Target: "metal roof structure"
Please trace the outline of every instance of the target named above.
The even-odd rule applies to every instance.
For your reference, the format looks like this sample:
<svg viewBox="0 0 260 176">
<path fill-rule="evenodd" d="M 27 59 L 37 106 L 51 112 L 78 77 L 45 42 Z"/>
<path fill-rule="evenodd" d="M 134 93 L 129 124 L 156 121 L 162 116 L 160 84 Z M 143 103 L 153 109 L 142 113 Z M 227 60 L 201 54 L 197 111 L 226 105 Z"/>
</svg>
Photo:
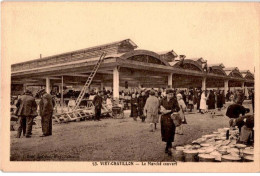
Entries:
<svg viewBox="0 0 260 176">
<path fill-rule="evenodd" d="M 106 56 L 97 73 L 94 80 L 94 83 L 104 82 L 110 85 L 113 78 L 113 69 L 116 67 L 120 67 L 120 82 L 129 80 L 130 84 L 135 85 L 142 83 L 145 85 L 155 87 L 165 83 L 169 74 L 177 75 L 180 79 L 179 80 L 173 75 L 174 82 L 188 80 L 195 80 L 195 78 L 205 78 L 219 80 L 229 80 L 233 81 L 254 83 L 254 75 L 248 71 L 240 72 L 237 67 L 225 68 L 223 64 L 211 64 L 207 65 L 207 60 L 200 58 L 195 58 L 191 59 L 181 58 L 178 61 L 178 55 L 173 50 L 162 52 L 157 52 L 146 50 L 139 50 L 136 44 L 131 39 L 126 39 L 120 41 L 84 49 L 63 53 L 56 55 L 11 65 L 11 78 L 12 84 L 21 84 L 28 83 L 45 85 L 44 80 L 46 77 L 50 77 L 54 84 L 58 84 L 62 76 L 64 76 L 67 83 L 76 84 L 82 84 L 87 78 L 102 53 L 106 52 Z M 207 70 L 205 70 L 205 66 L 207 66 Z M 191 84 L 188 82 L 184 84 Z"/>
</svg>

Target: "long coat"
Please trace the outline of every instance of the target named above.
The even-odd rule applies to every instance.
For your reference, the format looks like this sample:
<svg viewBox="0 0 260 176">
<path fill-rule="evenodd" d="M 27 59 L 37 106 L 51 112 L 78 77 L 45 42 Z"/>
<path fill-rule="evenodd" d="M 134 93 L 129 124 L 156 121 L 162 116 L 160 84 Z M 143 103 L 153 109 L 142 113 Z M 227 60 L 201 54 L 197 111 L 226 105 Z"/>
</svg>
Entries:
<svg viewBox="0 0 260 176">
<path fill-rule="evenodd" d="M 40 114 L 41 118 L 42 126 L 42 131 L 44 135 L 52 135 L 52 118 L 53 110 L 55 103 L 51 95 L 47 93 L 44 93 L 39 103 Z"/>
<path fill-rule="evenodd" d="M 174 141 L 175 131 L 176 128 L 171 117 L 171 114 L 174 112 L 178 112 L 180 109 L 177 100 L 174 98 L 173 98 L 168 101 L 167 100 L 166 96 L 162 101 L 161 104 L 166 110 L 170 110 L 172 111 L 166 114 L 163 114 L 161 117 L 161 133 L 162 141 L 167 142 L 172 142 Z"/>
<path fill-rule="evenodd" d="M 200 109 L 205 110 L 207 109 L 207 107 L 206 103 L 207 97 L 206 98 L 204 91 L 201 95 L 200 104 Z"/>
<path fill-rule="evenodd" d="M 132 116 L 135 117 L 139 116 L 138 115 L 138 102 L 137 98 L 133 98 L 132 97 L 131 102 Z"/>
<path fill-rule="evenodd" d="M 101 96 L 100 95 L 96 95 L 93 100 L 93 103 L 95 107 L 95 109 L 101 109 L 102 108 L 102 104 L 103 100 Z"/>
<path fill-rule="evenodd" d="M 224 92 L 220 95 L 222 95 L 222 104 L 225 104 L 226 99 L 225 96 Z"/>
<path fill-rule="evenodd" d="M 208 109 L 215 109 L 215 97 L 214 93 L 210 93 L 208 99 Z"/>
<path fill-rule="evenodd" d="M 37 105 L 35 100 L 33 96 L 32 95 L 24 94 L 26 95 L 22 95 L 18 100 L 16 104 L 17 109 L 16 114 L 18 116 L 24 116 L 26 117 L 31 116 L 36 117 L 37 115 Z"/>
<path fill-rule="evenodd" d="M 217 108 L 222 108 L 223 106 L 223 95 L 219 93 L 217 95 Z"/>
<path fill-rule="evenodd" d="M 147 111 L 147 122 L 150 123 L 158 123 L 158 118 L 159 118 L 158 114 L 159 110 L 159 100 L 158 98 L 154 96 L 150 96 L 147 100 L 144 108 L 144 111 Z"/>
<path fill-rule="evenodd" d="M 139 116 L 142 116 L 143 115 L 143 111 L 146 101 L 146 97 L 142 95 L 141 94 L 138 98 L 138 106 Z"/>
</svg>

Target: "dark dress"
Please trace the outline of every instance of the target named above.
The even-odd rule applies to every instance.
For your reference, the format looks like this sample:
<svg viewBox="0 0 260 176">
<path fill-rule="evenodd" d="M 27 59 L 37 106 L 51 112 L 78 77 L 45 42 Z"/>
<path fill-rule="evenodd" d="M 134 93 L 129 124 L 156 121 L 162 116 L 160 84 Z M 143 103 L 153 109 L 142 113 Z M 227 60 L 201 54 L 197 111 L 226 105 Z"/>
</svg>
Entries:
<svg viewBox="0 0 260 176">
<path fill-rule="evenodd" d="M 224 105 L 226 101 L 225 95 L 224 92 L 220 95 L 222 95 L 222 104 Z"/>
<path fill-rule="evenodd" d="M 214 93 L 210 93 L 209 95 L 208 102 L 208 109 L 215 109 L 215 97 Z"/>
<path fill-rule="evenodd" d="M 138 102 L 137 98 L 132 98 L 131 101 L 132 117 L 136 118 L 138 115 Z"/>
<path fill-rule="evenodd" d="M 143 119 L 143 111 L 146 101 L 146 97 L 141 95 L 138 97 L 138 112 L 140 113 L 138 113 L 141 119 Z"/>
<path fill-rule="evenodd" d="M 221 109 L 223 106 L 223 95 L 219 93 L 217 95 L 217 108 Z"/>
<path fill-rule="evenodd" d="M 176 128 L 171 117 L 171 114 L 174 112 L 178 112 L 180 109 L 177 100 L 174 98 L 170 99 L 170 101 L 168 102 L 166 97 L 164 98 L 163 98 L 161 102 L 161 106 L 163 106 L 166 110 L 170 110 L 172 111 L 167 114 L 163 114 L 161 117 L 161 133 L 162 141 L 167 142 L 173 142 L 174 140 L 175 132 L 175 128 Z"/>
</svg>

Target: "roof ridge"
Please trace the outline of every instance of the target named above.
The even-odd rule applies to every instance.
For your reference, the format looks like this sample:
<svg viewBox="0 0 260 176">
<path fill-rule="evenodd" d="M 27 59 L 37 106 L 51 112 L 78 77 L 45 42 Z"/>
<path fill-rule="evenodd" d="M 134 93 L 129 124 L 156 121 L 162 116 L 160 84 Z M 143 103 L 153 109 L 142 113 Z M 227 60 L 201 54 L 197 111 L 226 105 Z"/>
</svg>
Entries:
<svg viewBox="0 0 260 176">
<path fill-rule="evenodd" d="M 127 41 L 131 44 L 136 48 L 137 46 L 132 40 L 128 38 L 129 39 L 126 39 L 118 41 L 105 44 L 95 46 L 87 48 L 76 50 L 68 52 L 57 54 L 49 56 L 47 56 L 45 57 L 32 60 L 21 62 L 13 64 L 12 63 L 12 67 L 13 65 L 17 65 L 27 63 L 38 61 L 43 61 L 41 60 L 49 59 L 53 57 L 57 57 L 59 56 L 66 55 L 74 53 L 86 51 L 95 49 L 100 47 L 100 48 L 111 45 L 119 44 L 125 41 Z"/>
</svg>

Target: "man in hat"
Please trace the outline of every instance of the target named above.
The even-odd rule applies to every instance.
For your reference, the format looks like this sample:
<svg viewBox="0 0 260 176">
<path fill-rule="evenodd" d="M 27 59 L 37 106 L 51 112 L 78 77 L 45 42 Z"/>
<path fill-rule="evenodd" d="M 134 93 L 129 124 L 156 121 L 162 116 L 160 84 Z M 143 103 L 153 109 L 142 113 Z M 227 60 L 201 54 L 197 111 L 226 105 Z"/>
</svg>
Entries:
<svg viewBox="0 0 260 176">
<path fill-rule="evenodd" d="M 52 119 L 53 111 L 55 104 L 55 102 L 51 95 L 46 92 L 45 89 L 42 89 L 39 93 L 41 97 L 41 99 L 39 103 L 40 117 L 41 115 L 42 130 L 43 134 L 39 137 L 44 137 L 52 135 Z"/>
<path fill-rule="evenodd" d="M 18 116 L 18 123 L 19 125 L 17 133 L 17 138 L 21 138 L 20 137 L 23 130 L 23 134 L 26 138 L 30 138 L 32 133 L 33 118 L 37 116 L 37 105 L 35 99 L 32 94 L 31 91 L 27 90 L 26 90 L 24 94 L 25 95 L 20 96 L 16 105 L 17 109 L 16 115 Z"/>
<path fill-rule="evenodd" d="M 95 118 L 94 120 L 100 121 L 101 112 L 102 104 L 103 100 L 101 96 L 102 95 L 102 91 L 99 91 L 95 97 L 94 96 L 93 103 L 95 107 Z"/>
</svg>

